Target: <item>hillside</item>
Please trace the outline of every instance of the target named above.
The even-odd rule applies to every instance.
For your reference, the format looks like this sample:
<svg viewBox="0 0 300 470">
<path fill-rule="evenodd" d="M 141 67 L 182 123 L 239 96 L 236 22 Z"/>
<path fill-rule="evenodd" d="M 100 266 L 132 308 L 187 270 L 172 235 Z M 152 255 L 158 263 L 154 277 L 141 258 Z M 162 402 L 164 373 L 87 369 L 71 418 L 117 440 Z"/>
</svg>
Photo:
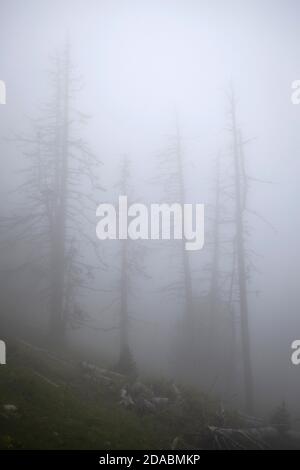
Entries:
<svg viewBox="0 0 300 470">
<path fill-rule="evenodd" d="M 9 365 L 0 368 L 0 449 L 125 449 L 218 448 L 239 447 L 264 448 L 268 447 L 259 434 L 250 438 L 246 431 L 238 437 L 229 437 L 228 433 L 244 425 L 236 413 L 223 410 L 218 402 L 195 391 L 187 390 L 165 381 L 140 382 L 86 363 L 79 363 L 56 355 L 23 342 L 15 342 L 10 357 Z"/>
</svg>

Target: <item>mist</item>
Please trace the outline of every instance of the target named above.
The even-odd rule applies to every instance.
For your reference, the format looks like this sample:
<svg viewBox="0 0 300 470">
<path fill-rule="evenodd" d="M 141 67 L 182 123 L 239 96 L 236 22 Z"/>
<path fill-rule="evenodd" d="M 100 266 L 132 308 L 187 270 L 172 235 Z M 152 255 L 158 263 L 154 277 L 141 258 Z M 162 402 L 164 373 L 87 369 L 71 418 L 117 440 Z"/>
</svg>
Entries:
<svg viewBox="0 0 300 470">
<path fill-rule="evenodd" d="M 239 1 L 235 0 L 155 0 L 149 1 L 43 0 L 0 0 L 0 80 L 5 85 L 6 103 L 0 102 L 1 202 L 0 206 L 1 280 L 0 339 L 6 342 L 6 368 L 10 368 L 10 345 L 22 341 L 72 360 L 102 367 L 138 381 L 165 380 L 211 396 L 226 408 L 267 420 L 282 402 L 288 408 L 294 431 L 299 429 L 300 368 L 291 362 L 292 342 L 300 338 L 299 307 L 299 193 L 300 107 L 292 103 L 293 82 L 299 78 L 299 2 L 292 0 Z M 127 196 L 129 204 L 142 204 L 150 210 L 152 204 L 204 204 L 204 243 L 202 249 L 187 251 L 182 240 L 98 239 L 96 210 L 102 204 L 112 204 L 118 212 L 118 197 Z"/>
</svg>

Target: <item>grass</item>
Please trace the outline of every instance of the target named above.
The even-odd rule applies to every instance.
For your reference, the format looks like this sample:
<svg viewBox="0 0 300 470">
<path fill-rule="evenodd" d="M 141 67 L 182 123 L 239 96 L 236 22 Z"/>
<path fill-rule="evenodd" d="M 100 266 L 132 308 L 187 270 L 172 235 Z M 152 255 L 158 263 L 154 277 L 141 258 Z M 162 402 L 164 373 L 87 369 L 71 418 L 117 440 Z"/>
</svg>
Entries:
<svg viewBox="0 0 300 470">
<path fill-rule="evenodd" d="M 0 449 L 96 449 L 100 450 L 111 449 L 170 449 L 173 439 L 177 436 L 201 434 L 207 423 L 217 424 L 217 403 L 191 390 L 185 392 L 185 403 L 182 407 L 170 406 L 165 410 L 155 414 L 140 415 L 134 410 L 124 409 L 119 403 L 119 388 L 108 390 L 106 386 L 84 383 L 77 376 L 61 366 L 54 368 L 35 354 L 21 354 L 15 351 L 8 365 L 0 367 Z M 10 403 L 17 407 L 17 412 L 6 412 L 3 406 Z M 166 384 L 158 381 L 155 385 L 158 389 L 166 389 Z M 55 386 L 43 379 L 42 375 L 61 385 Z M 228 418 L 234 423 L 234 415 Z M 63 384 L 62 377 L 69 379 Z"/>
</svg>

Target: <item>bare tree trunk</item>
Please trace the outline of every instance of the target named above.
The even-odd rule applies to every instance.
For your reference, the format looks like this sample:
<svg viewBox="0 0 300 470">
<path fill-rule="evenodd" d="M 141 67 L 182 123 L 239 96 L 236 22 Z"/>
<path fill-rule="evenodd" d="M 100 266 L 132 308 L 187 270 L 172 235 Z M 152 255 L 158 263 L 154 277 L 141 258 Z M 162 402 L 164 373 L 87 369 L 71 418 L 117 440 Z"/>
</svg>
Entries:
<svg viewBox="0 0 300 470">
<path fill-rule="evenodd" d="M 68 159 L 69 148 L 69 82 L 70 78 L 69 73 L 69 47 L 67 44 L 64 56 L 64 62 L 62 65 L 61 78 L 60 75 L 60 70 L 58 70 L 58 87 L 60 87 L 60 77 L 62 81 L 63 97 L 60 96 L 60 90 L 58 90 L 58 99 L 62 99 L 62 110 L 61 123 L 59 114 L 57 117 L 58 124 L 57 129 L 58 134 L 56 139 L 58 143 L 57 150 L 57 159 L 55 180 L 57 194 L 53 196 L 56 199 L 53 229 L 53 250 L 52 279 L 52 293 L 51 306 L 50 329 L 51 340 L 58 343 L 64 342 L 67 322 L 64 299 L 65 264 L 66 260 L 65 251 L 67 204 Z M 57 113 L 60 113 L 60 103 L 58 103 Z"/>
<path fill-rule="evenodd" d="M 193 323 L 194 325 L 193 316 L 193 304 L 192 285 L 190 264 L 189 255 L 185 247 L 185 241 L 183 238 L 181 245 L 182 257 L 183 275 L 184 289 L 185 309 L 186 321 L 186 330 L 188 335 L 193 335 Z M 185 186 L 183 164 L 182 157 L 181 138 L 178 123 L 176 123 L 176 153 L 178 169 L 179 185 L 179 201 L 181 205 L 185 204 L 186 198 L 186 191 Z"/>
<path fill-rule="evenodd" d="M 215 211 L 213 227 L 213 246 L 212 269 L 210 289 L 209 302 L 210 325 L 209 340 L 211 345 L 213 345 L 213 336 L 215 327 L 216 311 L 218 307 L 219 291 L 219 275 L 220 253 L 220 185 L 220 157 L 218 154 L 216 165 L 216 181 L 215 204 Z"/>
<path fill-rule="evenodd" d="M 243 200 L 243 196 L 241 184 L 241 172 L 243 168 L 241 158 L 243 158 L 242 151 L 242 144 L 236 121 L 236 113 L 234 97 L 232 97 L 231 105 L 232 121 L 233 143 L 234 174 L 235 196 L 235 216 L 237 268 L 240 306 L 241 328 L 241 336 L 243 360 L 245 395 L 245 404 L 247 412 L 251 413 L 253 410 L 253 382 L 249 335 L 248 314 L 247 283 L 246 278 L 245 255 L 244 239 Z"/>
<path fill-rule="evenodd" d="M 121 373 L 132 373 L 136 369 L 129 345 L 129 332 L 130 324 L 128 306 L 128 300 L 130 285 L 130 263 L 131 263 L 129 251 L 129 243 L 127 239 L 122 240 L 121 257 L 121 268 L 120 291 L 120 321 L 119 325 L 120 329 L 120 343 L 119 358 L 117 368 Z M 122 194 L 128 196 L 129 188 L 129 177 L 130 175 L 129 162 L 125 156 L 124 159 L 120 187 Z"/>
<path fill-rule="evenodd" d="M 128 248 L 128 243 L 127 239 L 122 241 L 121 268 L 121 291 L 120 314 L 120 341 L 119 364 L 119 368 L 125 372 L 129 371 L 125 369 L 130 369 L 131 355 L 129 345 L 129 326 L 128 303 Z"/>
<path fill-rule="evenodd" d="M 101 267 L 101 257 L 95 244 L 85 230 L 85 223 L 94 224 L 88 213 L 89 207 L 92 213 L 95 202 L 87 190 L 99 190 L 97 170 L 101 163 L 91 151 L 84 139 L 72 136 L 72 128 L 85 120 L 85 116 L 71 106 L 73 96 L 78 91 L 73 82 L 77 81 L 73 75 L 70 59 L 70 48 L 67 44 L 63 54 L 58 54 L 52 72 L 51 96 L 39 120 L 36 120 L 33 136 L 17 138 L 26 148 L 26 156 L 31 157 L 25 182 L 19 186 L 25 197 L 19 213 L 6 221 L 7 231 L 15 230 L 14 238 L 21 237 L 32 249 L 29 255 L 31 262 L 40 267 L 43 277 L 41 289 L 49 310 L 48 327 L 47 332 L 49 340 L 56 345 L 64 342 L 67 326 L 79 327 L 85 323 L 85 314 L 78 300 L 81 290 L 88 288 L 90 281 L 95 279 L 94 272 Z M 80 240 L 87 240 L 89 245 L 93 250 L 100 265 L 83 261 L 79 244 Z"/>
</svg>

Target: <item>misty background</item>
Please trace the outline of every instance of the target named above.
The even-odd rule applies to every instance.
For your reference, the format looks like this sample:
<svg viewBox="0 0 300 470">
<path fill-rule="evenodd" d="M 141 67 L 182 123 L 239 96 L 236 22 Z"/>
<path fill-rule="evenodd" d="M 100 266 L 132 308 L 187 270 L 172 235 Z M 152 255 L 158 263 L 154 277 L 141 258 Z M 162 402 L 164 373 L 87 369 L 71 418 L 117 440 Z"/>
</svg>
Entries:
<svg viewBox="0 0 300 470">
<path fill-rule="evenodd" d="M 129 155 L 135 198 L 147 203 L 163 201 L 162 191 L 152 183 L 157 174 L 157 156 L 166 150 L 176 130 L 176 120 L 180 128 L 188 202 L 210 204 L 214 197 L 213 188 L 215 159 L 219 151 L 226 156 L 228 152 L 228 102 L 226 93 L 232 82 L 235 90 L 238 120 L 249 143 L 245 147 L 245 159 L 248 175 L 273 184 L 252 181 L 249 191 L 249 206 L 263 216 L 269 224 L 254 216 L 248 218 L 251 230 L 247 244 L 260 255 L 255 261 L 258 270 L 251 273 L 249 301 L 249 324 L 256 408 L 264 413 L 284 399 L 297 417 L 300 412 L 299 402 L 300 370 L 291 364 L 291 342 L 300 335 L 299 312 L 299 194 L 300 107 L 291 104 L 291 84 L 300 74 L 299 4 L 296 0 L 280 1 L 169 1 L 78 1 L 0 0 L 0 78 L 6 82 L 8 103 L 0 108 L 1 196 L 0 211 L 5 216 L 13 211 L 19 194 L 14 192 L 22 183 L 22 175 L 17 171 L 24 167 L 23 149 L 14 142 L 14 135 L 28 133 L 43 104 L 48 101 L 50 58 L 69 41 L 71 59 L 76 75 L 82 77 L 83 87 L 76 96 L 76 107 L 91 117 L 82 131 L 93 152 L 103 163 L 99 171 L 101 183 L 106 190 L 93 195 L 98 202 L 114 202 L 119 193 L 114 184 L 120 179 L 120 163 L 124 154 Z M 172 347 L 181 307 L 175 299 L 163 300 L 159 289 L 172 274 L 172 264 L 168 255 L 168 247 L 149 241 L 146 248 L 154 252 L 144 256 L 148 277 L 137 281 L 130 338 L 133 354 L 140 370 L 146 373 L 170 376 L 174 374 Z M 44 328 L 41 296 L 33 309 L 30 302 L 36 298 L 35 283 L 13 276 L 9 282 L 14 302 L 8 302 L 13 316 L 20 320 L 18 336 L 26 329 L 22 322 Z M 84 327 L 69 332 L 68 341 L 85 354 L 100 354 L 108 364 L 116 361 L 117 332 L 98 331 Z M 110 292 L 91 292 L 84 300 L 85 307 L 97 320 L 97 325 L 108 327 L 117 321 L 118 313 L 113 307 L 102 315 L 98 312 L 110 303 Z M 99 242 L 108 269 L 98 272 L 97 282 L 108 291 L 115 274 L 113 267 L 117 258 L 117 242 Z M 201 270 L 210 256 L 209 244 L 205 244 L 202 252 L 190 253 L 195 297 L 202 296 Z M 17 266 L 26 249 L 20 240 L 17 248 L 1 252 L 1 264 L 4 270 Z M 94 238 L 97 218 L 90 232 Z M 25 303 L 19 292 L 26 290 Z"/>
</svg>

